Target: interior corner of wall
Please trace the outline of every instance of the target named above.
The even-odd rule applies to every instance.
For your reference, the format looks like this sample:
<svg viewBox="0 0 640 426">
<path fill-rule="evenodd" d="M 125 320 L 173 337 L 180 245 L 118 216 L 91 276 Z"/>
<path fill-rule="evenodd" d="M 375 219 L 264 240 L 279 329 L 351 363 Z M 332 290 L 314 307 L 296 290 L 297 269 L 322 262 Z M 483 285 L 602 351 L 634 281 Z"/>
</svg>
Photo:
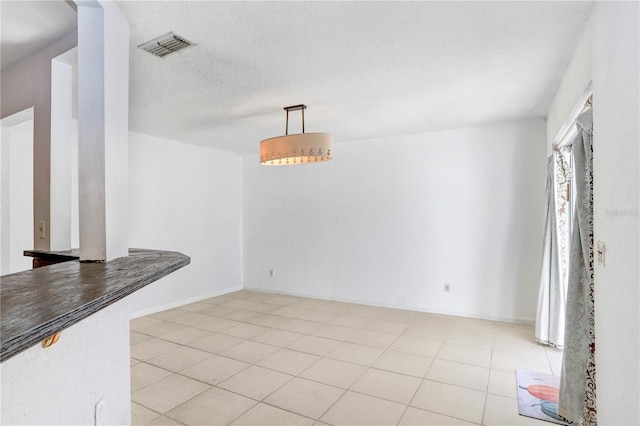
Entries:
<svg viewBox="0 0 640 426">
<path fill-rule="evenodd" d="M 548 112 L 546 125 L 547 147 L 548 153 L 551 153 L 553 141 L 567 118 L 578 103 L 580 98 L 590 88 L 593 74 L 593 54 L 595 31 L 595 15 L 598 8 L 594 7 L 584 26 L 580 37 L 565 71 Z"/>
</svg>

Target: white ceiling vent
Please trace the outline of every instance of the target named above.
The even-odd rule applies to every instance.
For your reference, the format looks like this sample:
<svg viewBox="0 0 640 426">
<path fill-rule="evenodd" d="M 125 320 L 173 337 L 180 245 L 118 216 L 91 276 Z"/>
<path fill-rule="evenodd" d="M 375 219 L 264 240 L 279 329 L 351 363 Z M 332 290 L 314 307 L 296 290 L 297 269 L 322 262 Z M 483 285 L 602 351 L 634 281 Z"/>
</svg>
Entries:
<svg viewBox="0 0 640 426">
<path fill-rule="evenodd" d="M 172 32 L 166 34 L 144 43 L 140 44 L 138 47 L 158 57 L 163 57 L 169 54 L 190 46 L 194 46 L 197 45 L 177 35 Z"/>
</svg>

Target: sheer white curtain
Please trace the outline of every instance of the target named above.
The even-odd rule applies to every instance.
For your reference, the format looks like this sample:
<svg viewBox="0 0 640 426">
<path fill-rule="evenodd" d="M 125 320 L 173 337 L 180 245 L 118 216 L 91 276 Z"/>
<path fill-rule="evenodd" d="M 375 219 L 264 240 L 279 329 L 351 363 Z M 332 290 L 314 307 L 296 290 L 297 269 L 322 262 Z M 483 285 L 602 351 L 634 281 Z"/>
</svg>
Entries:
<svg viewBox="0 0 640 426">
<path fill-rule="evenodd" d="M 570 164 L 571 146 L 561 151 L 556 151 L 548 158 L 547 177 L 544 246 L 543 259 L 536 320 L 535 335 L 538 342 L 555 347 L 562 347 L 564 343 L 565 319 L 565 314 L 568 274 L 568 257 L 570 248 L 571 208 L 571 169 Z"/>
<path fill-rule="evenodd" d="M 565 340 L 558 407 L 558 414 L 576 424 L 585 425 L 596 425 L 595 345 L 594 308 L 594 258 L 593 223 L 593 170 L 592 163 L 593 155 L 592 142 L 593 124 L 591 107 L 579 116 L 576 121 L 580 131 L 573 144 L 575 191 L 572 238 L 569 268 L 569 276 L 566 311 Z"/>
</svg>

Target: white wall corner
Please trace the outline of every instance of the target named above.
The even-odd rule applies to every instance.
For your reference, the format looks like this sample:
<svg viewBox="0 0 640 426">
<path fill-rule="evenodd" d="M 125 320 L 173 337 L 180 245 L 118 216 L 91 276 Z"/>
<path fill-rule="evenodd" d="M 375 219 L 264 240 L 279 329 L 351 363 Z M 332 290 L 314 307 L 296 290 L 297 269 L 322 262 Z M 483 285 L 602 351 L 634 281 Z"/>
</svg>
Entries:
<svg viewBox="0 0 640 426">
<path fill-rule="evenodd" d="M 592 80 L 592 71 L 594 36 L 595 18 L 595 7 L 585 25 L 583 31 L 559 86 L 547 115 L 546 134 L 547 144 L 547 155 L 551 155 L 553 142 L 567 118 L 571 116 L 574 109 L 580 102 L 581 98 L 584 94 L 590 88 Z"/>
</svg>

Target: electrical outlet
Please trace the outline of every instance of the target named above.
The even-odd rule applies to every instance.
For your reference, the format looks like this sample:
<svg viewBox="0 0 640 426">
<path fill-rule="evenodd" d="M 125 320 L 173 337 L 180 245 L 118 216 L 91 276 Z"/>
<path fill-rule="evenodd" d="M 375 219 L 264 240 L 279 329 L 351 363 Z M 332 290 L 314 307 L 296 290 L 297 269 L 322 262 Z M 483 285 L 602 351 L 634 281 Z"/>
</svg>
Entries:
<svg viewBox="0 0 640 426">
<path fill-rule="evenodd" d="M 445 283 L 444 286 L 444 292 L 451 292 L 451 284 L 449 283 Z"/>
<path fill-rule="evenodd" d="M 106 420 L 106 402 L 105 398 L 102 398 L 96 403 L 95 408 L 95 426 L 101 426 L 105 424 Z"/>
<path fill-rule="evenodd" d="M 274 277 L 275 270 L 273 269 L 269 269 L 269 275 L 270 277 Z"/>
</svg>

